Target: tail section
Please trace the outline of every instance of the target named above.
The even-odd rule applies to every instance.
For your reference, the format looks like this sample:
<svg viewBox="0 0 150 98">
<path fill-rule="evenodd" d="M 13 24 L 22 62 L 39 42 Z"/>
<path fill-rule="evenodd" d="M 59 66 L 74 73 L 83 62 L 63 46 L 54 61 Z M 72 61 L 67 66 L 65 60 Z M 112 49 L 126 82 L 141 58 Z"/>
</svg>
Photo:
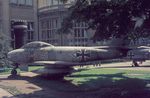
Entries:
<svg viewBox="0 0 150 98">
<path fill-rule="evenodd" d="M 117 38 L 119 39 L 112 39 L 109 44 L 109 46 L 118 51 L 122 54 L 123 57 L 127 56 L 128 51 L 132 49 L 129 48 L 129 42 L 131 41 L 122 39 Z"/>
<path fill-rule="evenodd" d="M 129 46 L 129 42 L 131 41 L 122 39 L 119 38 L 115 38 L 117 39 L 112 39 L 108 44 L 108 46 L 117 47 L 128 47 Z"/>
<path fill-rule="evenodd" d="M 115 55 L 120 55 L 118 56 L 123 57 L 127 56 L 129 50 L 131 50 L 129 47 L 129 41 L 123 39 L 115 38 L 117 39 L 113 39 L 106 43 L 108 44 L 105 46 L 100 46 L 95 48 L 100 49 L 104 49 L 111 50 L 111 52 L 116 53 L 118 53 Z"/>
</svg>

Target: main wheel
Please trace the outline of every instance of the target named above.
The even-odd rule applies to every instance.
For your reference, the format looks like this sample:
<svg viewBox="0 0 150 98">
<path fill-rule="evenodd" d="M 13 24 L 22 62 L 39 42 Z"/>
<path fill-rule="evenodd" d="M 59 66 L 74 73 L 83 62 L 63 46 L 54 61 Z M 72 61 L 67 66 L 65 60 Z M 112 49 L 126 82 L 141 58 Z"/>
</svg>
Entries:
<svg viewBox="0 0 150 98">
<path fill-rule="evenodd" d="M 17 71 L 18 70 L 14 69 L 11 71 L 11 75 L 17 75 Z"/>
</svg>

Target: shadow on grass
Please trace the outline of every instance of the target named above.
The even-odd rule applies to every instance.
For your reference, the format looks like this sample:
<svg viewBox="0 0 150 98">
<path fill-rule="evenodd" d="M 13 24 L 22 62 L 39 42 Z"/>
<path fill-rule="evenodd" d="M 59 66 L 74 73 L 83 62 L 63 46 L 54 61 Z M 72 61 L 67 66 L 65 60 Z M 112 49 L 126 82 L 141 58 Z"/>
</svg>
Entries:
<svg viewBox="0 0 150 98">
<path fill-rule="evenodd" d="M 89 91 L 92 90 L 92 91 L 95 90 L 95 92 L 99 92 L 98 97 L 96 96 L 98 95 L 94 95 L 90 98 L 94 97 L 92 98 L 99 98 L 97 97 L 104 98 L 149 98 L 150 96 L 150 91 L 148 87 L 148 85 L 150 82 L 150 80 L 145 80 L 134 78 L 129 78 L 125 76 L 124 77 L 124 73 L 119 73 L 115 74 L 111 74 L 93 75 L 94 74 L 90 75 L 86 74 L 87 75 L 75 75 L 72 77 L 93 77 L 97 76 L 99 78 L 97 79 L 91 79 L 85 82 L 81 83 L 80 87 L 84 87 L 88 89 Z M 114 80 L 116 79 L 113 78 L 120 78 L 118 79 Z"/>
<path fill-rule="evenodd" d="M 9 98 L 32 98 L 69 98 L 85 98 L 83 97 L 90 98 L 150 98 L 150 91 L 148 87 L 147 86 L 150 82 L 150 80 L 145 80 L 133 78 L 124 77 L 126 76 L 122 75 L 125 73 L 118 73 L 114 74 L 106 74 L 96 75 L 98 74 L 92 75 L 88 74 L 84 75 L 74 75 L 71 77 L 77 77 L 88 78 L 86 77 L 95 76 L 99 78 L 95 79 L 90 79 L 85 82 L 81 83 L 81 85 L 74 85 L 71 81 L 63 80 L 65 79 L 55 80 L 51 80 L 48 78 L 42 78 L 38 76 L 34 77 L 24 77 L 20 76 L 16 77 L 9 77 L 8 79 L 4 78 L 3 81 L 4 79 L 9 80 L 27 80 L 27 81 L 36 85 L 42 88 L 42 90 L 33 92 L 34 93 L 28 94 L 21 94 L 10 97 Z M 122 78 L 118 80 L 116 79 L 115 81 L 113 78 Z"/>
<path fill-rule="evenodd" d="M 136 68 L 140 67 L 139 68 L 141 67 L 150 68 L 150 65 L 145 65 L 135 66 L 133 67 L 132 65 L 130 66 L 103 66 L 99 68 Z"/>
</svg>

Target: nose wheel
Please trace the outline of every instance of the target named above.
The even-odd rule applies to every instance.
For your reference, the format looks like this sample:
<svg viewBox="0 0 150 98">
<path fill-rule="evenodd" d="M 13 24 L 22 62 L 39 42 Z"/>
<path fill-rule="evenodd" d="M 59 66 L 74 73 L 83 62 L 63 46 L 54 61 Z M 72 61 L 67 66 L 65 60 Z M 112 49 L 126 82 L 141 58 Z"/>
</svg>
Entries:
<svg viewBox="0 0 150 98">
<path fill-rule="evenodd" d="M 11 75 L 17 75 L 17 71 L 18 70 L 14 69 L 11 71 Z"/>
<path fill-rule="evenodd" d="M 137 61 L 133 60 L 132 65 L 132 67 L 139 67 L 139 65 Z"/>
<path fill-rule="evenodd" d="M 17 70 L 15 69 L 17 69 L 19 64 L 17 62 L 16 64 L 15 62 L 14 67 L 11 72 L 11 75 L 17 75 Z"/>
</svg>

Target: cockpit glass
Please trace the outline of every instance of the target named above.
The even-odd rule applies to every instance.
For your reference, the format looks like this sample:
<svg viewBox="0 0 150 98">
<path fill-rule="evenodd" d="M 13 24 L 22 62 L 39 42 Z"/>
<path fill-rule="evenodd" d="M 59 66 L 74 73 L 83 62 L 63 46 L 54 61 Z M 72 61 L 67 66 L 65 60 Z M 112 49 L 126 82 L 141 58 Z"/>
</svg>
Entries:
<svg viewBox="0 0 150 98">
<path fill-rule="evenodd" d="M 37 41 L 34 42 L 32 42 L 28 43 L 21 47 L 22 48 L 39 48 L 48 47 L 48 46 L 52 47 L 54 46 L 48 43 Z"/>
</svg>

